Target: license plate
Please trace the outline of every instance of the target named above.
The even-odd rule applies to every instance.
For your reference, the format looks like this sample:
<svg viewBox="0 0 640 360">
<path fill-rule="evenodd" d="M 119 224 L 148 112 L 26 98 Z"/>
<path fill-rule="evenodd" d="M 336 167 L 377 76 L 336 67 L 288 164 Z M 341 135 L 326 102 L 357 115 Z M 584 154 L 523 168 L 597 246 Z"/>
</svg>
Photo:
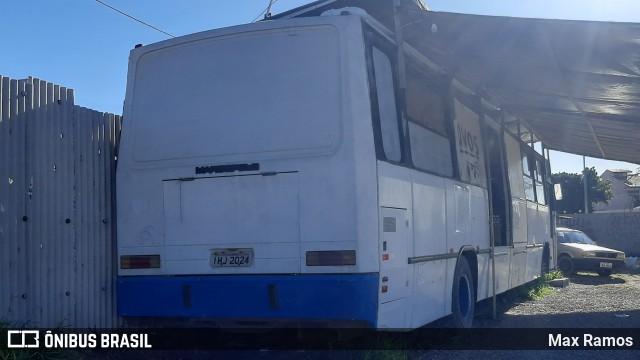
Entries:
<svg viewBox="0 0 640 360">
<path fill-rule="evenodd" d="M 612 263 L 605 262 L 601 262 L 600 265 L 601 268 L 612 268 Z"/>
<path fill-rule="evenodd" d="M 253 259 L 253 249 L 249 248 L 243 248 L 241 249 L 215 249 L 211 250 L 210 266 L 215 268 L 224 267 L 248 267 L 252 265 Z"/>
</svg>

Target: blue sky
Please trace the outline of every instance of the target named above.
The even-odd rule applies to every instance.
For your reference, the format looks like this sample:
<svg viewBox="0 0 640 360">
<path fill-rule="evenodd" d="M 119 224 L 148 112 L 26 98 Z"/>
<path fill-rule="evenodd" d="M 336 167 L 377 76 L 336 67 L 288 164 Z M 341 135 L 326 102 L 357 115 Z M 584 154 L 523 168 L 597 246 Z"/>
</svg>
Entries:
<svg viewBox="0 0 640 360">
<path fill-rule="evenodd" d="M 0 12 L 3 16 L 0 25 L 0 74 L 18 79 L 32 76 L 75 89 L 76 104 L 98 110 L 121 114 L 125 90 L 129 50 L 139 43 L 148 44 L 167 39 L 166 35 L 151 29 L 109 9 L 93 0 L 0 0 Z M 102 0 L 113 6 L 176 36 L 185 35 L 190 33 L 251 22 L 267 7 L 269 0 Z M 424 0 L 432 10 L 487 15 L 628 22 L 640 22 L 640 1 L 634 0 L 490 0 Z M 582 167 L 582 157 L 553 152 L 551 156 L 553 171 L 580 172 Z M 587 166 L 595 166 L 599 173 L 608 168 L 637 169 L 640 165 L 612 162 L 587 158 Z M 277 0 L 271 12 L 278 13 L 307 3 L 311 0 Z"/>
</svg>

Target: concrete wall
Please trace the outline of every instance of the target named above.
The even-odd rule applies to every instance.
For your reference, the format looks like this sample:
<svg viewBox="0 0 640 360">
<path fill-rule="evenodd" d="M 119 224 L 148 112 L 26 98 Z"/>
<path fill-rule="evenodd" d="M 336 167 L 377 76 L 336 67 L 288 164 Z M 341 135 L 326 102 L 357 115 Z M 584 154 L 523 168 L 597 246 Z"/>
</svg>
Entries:
<svg viewBox="0 0 640 360">
<path fill-rule="evenodd" d="M 587 234 L 600 245 L 620 250 L 625 252 L 627 256 L 640 256 L 640 213 L 636 212 L 613 212 L 609 213 L 578 214 L 568 215 L 561 215 L 568 218 L 560 218 L 558 222 L 559 226 L 567 227 L 583 231 Z"/>
</svg>

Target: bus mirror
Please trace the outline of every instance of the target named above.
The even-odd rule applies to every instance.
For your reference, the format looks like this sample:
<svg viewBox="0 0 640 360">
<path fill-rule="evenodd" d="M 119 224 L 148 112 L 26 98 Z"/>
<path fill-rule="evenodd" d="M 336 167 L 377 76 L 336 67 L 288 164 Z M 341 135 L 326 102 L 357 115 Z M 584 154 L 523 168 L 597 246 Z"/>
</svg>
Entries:
<svg viewBox="0 0 640 360">
<path fill-rule="evenodd" d="M 559 184 L 554 184 L 554 194 L 555 200 L 562 200 L 563 197 L 562 192 L 562 188 L 561 184 L 557 183 Z"/>
</svg>

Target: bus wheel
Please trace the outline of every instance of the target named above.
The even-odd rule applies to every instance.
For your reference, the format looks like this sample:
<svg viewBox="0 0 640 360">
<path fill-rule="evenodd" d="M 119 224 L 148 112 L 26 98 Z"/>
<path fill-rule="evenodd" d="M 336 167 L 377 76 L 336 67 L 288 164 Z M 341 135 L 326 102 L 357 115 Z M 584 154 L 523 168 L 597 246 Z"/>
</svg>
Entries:
<svg viewBox="0 0 640 360">
<path fill-rule="evenodd" d="M 473 322 L 475 301 L 474 280 L 466 258 L 462 255 L 458 261 L 456 266 L 453 285 L 452 302 L 452 316 L 454 328 L 471 328 Z"/>
</svg>

